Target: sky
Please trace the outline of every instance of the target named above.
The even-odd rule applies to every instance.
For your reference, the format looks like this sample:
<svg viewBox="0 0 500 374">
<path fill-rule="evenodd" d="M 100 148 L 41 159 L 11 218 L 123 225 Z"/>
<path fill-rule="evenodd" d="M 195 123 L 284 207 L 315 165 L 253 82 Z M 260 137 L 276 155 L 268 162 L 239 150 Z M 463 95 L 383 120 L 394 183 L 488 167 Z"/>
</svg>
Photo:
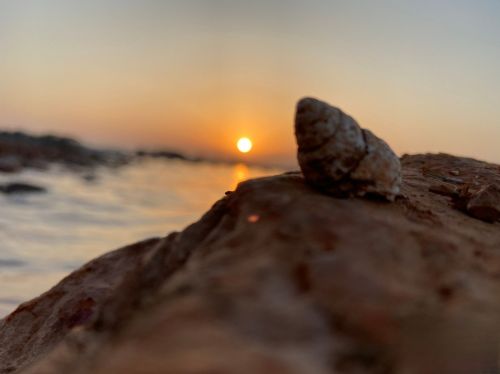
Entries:
<svg viewBox="0 0 500 374">
<path fill-rule="evenodd" d="M 446 152 L 500 163 L 500 2 L 495 0 L 190 0 L 0 0 L 0 128 L 69 135 L 91 144 L 132 149 L 140 147 L 173 149 L 192 155 L 226 158 L 236 156 L 235 142 L 242 135 L 254 140 L 254 150 L 246 156 L 249 161 L 293 165 L 296 151 L 293 129 L 294 106 L 297 100 L 305 96 L 317 97 L 341 108 L 390 144 L 397 153 Z"/>
</svg>

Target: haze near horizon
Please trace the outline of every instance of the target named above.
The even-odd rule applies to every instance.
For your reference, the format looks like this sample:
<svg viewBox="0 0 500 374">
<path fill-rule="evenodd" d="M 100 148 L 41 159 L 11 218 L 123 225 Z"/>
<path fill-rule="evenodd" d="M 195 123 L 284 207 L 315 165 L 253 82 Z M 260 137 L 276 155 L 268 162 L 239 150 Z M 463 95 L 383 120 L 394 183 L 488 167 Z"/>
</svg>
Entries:
<svg viewBox="0 0 500 374">
<path fill-rule="evenodd" d="M 253 150 L 244 157 L 250 161 L 294 165 L 293 119 L 295 102 L 303 96 L 315 96 L 341 108 L 385 140 L 399 153 L 445 152 L 499 162 L 500 116 L 500 22 L 500 3 L 491 0 L 471 1 L 396 1 L 258 0 L 254 1 L 206 0 L 135 1 L 101 0 L 42 0 L 0 1 L 0 128 L 69 135 L 94 144 L 125 148 L 156 147 L 176 149 L 192 155 L 231 158 L 237 154 L 235 143 L 239 138 L 248 137 L 253 141 Z"/>
</svg>

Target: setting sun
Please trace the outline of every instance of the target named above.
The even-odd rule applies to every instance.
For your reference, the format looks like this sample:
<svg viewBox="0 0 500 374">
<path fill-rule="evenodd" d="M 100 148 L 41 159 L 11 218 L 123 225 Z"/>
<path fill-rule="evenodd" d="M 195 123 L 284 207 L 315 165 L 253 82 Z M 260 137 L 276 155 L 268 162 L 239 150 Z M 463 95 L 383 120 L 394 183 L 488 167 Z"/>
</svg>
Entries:
<svg viewBox="0 0 500 374">
<path fill-rule="evenodd" d="M 249 153 L 253 146 L 252 142 L 249 138 L 245 137 L 241 137 L 237 142 L 237 146 L 238 150 L 242 153 Z"/>
</svg>

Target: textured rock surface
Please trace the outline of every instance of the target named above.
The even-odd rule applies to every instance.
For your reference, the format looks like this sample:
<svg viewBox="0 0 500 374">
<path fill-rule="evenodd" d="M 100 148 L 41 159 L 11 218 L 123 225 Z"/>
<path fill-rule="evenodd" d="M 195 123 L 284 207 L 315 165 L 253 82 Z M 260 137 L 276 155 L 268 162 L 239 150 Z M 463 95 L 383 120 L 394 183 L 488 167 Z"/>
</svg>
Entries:
<svg viewBox="0 0 500 374">
<path fill-rule="evenodd" d="M 398 158 L 386 143 L 368 130 L 361 129 L 355 120 L 338 109 L 324 102 L 311 98 L 305 98 L 298 102 L 295 123 L 295 131 L 298 147 L 298 162 L 307 181 L 320 189 L 333 194 L 362 196 L 368 193 L 382 196 L 393 201 L 400 191 L 401 177 L 401 166 Z"/>
<path fill-rule="evenodd" d="M 453 207 L 466 213 L 475 218 L 488 222 L 494 222 L 500 220 L 500 167 L 496 165 L 488 164 L 472 159 L 455 157 L 443 154 L 426 156 L 427 163 L 422 162 L 421 170 L 424 175 L 434 181 L 429 188 L 429 191 L 446 196 L 450 197 L 453 203 Z M 416 159 L 414 157 L 408 156 L 405 161 Z"/>
<path fill-rule="evenodd" d="M 116 251 L 88 264 L 43 296 L 24 305 L 0 324 L 0 373 L 12 372 L 21 367 L 20 373 L 173 373 L 177 374 L 212 373 L 274 373 L 469 374 L 498 372 L 498 342 L 500 334 L 500 223 L 485 223 L 453 208 L 453 196 L 431 191 L 436 182 L 473 188 L 500 183 L 500 166 L 444 155 L 404 156 L 401 196 L 392 204 L 363 199 L 336 199 L 310 188 L 298 172 L 244 182 L 238 189 L 217 203 L 201 220 L 180 233 Z"/>
<path fill-rule="evenodd" d="M 73 329 L 89 323 L 117 287 L 135 269 L 141 266 L 141 258 L 148 255 L 159 239 L 151 239 L 107 254 L 90 262 L 77 271 L 67 277 L 59 284 L 49 291 L 37 298 L 21 305 L 12 313 L 0 322 L 0 373 L 9 373 L 30 364 L 31 362 L 47 353 Z"/>
<path fill-rule="evenodd" d="M 473 195 L 467 204 L 467 210 L 470 215 L 479 219 L 489 222 L 494 222 L 500 220 L 500 185 L 488 185 Z"/>
</svg>

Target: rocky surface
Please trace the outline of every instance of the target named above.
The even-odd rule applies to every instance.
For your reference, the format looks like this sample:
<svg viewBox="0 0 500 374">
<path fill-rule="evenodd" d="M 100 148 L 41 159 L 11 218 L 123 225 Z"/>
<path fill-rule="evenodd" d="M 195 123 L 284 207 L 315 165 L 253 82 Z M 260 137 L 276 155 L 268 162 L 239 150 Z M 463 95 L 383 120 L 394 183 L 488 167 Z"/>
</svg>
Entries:
<svg viewBox="0 0 500 374">
<path fill-rule="evenodd" d="M 307 182 L 321 190 L 336 195 L 353 195 L 357 196 L 372 195 L 377 195 L 393 201 L 400 191 L 401 179 L 401 167 L 399 159 L 388 145 L 370 131 L 360 127 L 354 119 L 339 109 L 319 100 L 312 98 L 303 98 L 297 105 L 295 120 L 295 133 L 298 147 L 297 158 L 302 171 Z"/>
<path fill-rule="evenodd" d="M 458 190 L 480 191 L 487 185 L 500 185 L 500 166 L 446 155 L 403 156 L 401 194 L 394 203 L 358 198 L 341 199 L 320 193 L 307 184 L 299 172 L 247 181 L 220 201 L 198 222 L 178 233 L 118 250 L 95 260 L 76 271 L 49 292 L 21 306 L 0 323 L 0 373 L 228 373 L 275 373 L 466 374 L 497 373 L 500 329 L 500 222 L 488 223 L 468 215 Z"/>
<path fill-rule="evenodd" d="M 467 212 L 472 216 L 488 222 L 494 222 L 500 220 L 500 185 L 491 184 L 484 187 L 482 189 L 471 195 L 466 207 Z"/>
<path fill-rule="evenodd" d="M 0 373 L 11 373 L 31 363 L 48 353 L 71 331 L 87 324 L 103 306 L 122 282 L 141 266 L 141 259 L 149 254 L 159 239 L 150 239 L 107 254 L 90 262 L 77 271 L 67 277 L 54 288 L 35 299 L 20 305 L 15 311 L 0 322 Z"/>
</svg>

